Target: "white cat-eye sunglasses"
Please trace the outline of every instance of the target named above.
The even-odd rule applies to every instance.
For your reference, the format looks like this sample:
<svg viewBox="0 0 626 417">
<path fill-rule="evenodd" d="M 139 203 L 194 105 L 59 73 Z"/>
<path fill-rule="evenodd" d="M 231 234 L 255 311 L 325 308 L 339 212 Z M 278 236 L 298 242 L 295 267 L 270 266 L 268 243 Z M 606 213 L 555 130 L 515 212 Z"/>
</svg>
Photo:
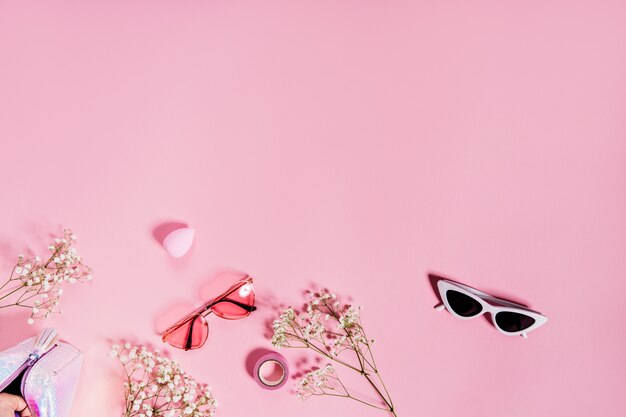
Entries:
<svg viewBox="0 0 626 417">
<path fill-rule="evenodd" d="M 438 290 L 444 304 L 435 305 L 435 310 L 440 311 L 445 308 L 453 315 L 460 319 L 465 320 L 489 313 L 492 322 L 499 332 L 508 336 L 520 335 L 526 339 L 527 333 L 541 326 L 547 322 L 548 318 L 537 312 L 530 310 L 523 306 L 509 301 L 500 299 L 465 285 L 443 279 L 437 281 Z"/>
</svg>

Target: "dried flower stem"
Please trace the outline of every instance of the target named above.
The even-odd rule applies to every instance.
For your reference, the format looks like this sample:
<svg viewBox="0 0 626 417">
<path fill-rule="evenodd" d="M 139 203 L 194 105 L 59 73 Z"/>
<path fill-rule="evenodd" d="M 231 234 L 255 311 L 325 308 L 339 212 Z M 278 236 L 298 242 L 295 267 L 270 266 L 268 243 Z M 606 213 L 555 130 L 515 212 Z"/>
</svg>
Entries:
<svg viewBox="0 0 626 417">
<path fill-rule="evenodd" d="M 123 417 L 209 417 L 214 415 L 217 403 L 208 385 L 199 383 L 183 371 L 178 362 L 161 355 L 158 350 L 152 351 L 142 346 L 133 346 L 126 342 L 122 346 L 114 345 L 110 356 L 118 358 L 123 367 L 126 379 L 124 386 L 126 403 Z"/>
<path fill-rule="evenodd" d="M 27 256 L 19 255 L 18 260 L 6 282 L 0 286 L 0 309 L 11 307 L 19 307 L 31 309 L 31 315 L 27 322 L 32 325 L 35 319 L 43 319 L 54 313 L 62 313 L 62 310 L 57 310 L 60 303 L 60 298 L 63 293 L 62 284 L 67 283 L 71 284 L 92 280 L 91 269 L 85 265 L 73 246 L 76 239 L 75 235 L 69 230 L 65 230 L 62 238 L 56 238 L 49 247 L 51 254 L 44 262 L 39 256 Z"/>
<path fill-rule="evenodd" d="M 340 379 L 332 365 L 328 365 L 324 368 L 314 370 L 306 374 L 299 384 L 298 394 L 301 399 L 325 395 L 348 398 L 391 414 L 397 416 L 395 407 L 378 369 L 371 349 L 374 339 L 368 339 L 360 319 L 361 306 L 357 309 L 350 305 L 341 305 L 334 294 L 323 291 L 318 294 L 312 294 L 308 303 L 306 312 L 296 313 L 293 308 L 286 309 L 274 323 L 274 335 L 271 342 L 277 347 L 310 349 L 334 362 L 361 374 L 380 398 L 384 407 L 353 396 Z M 354 353 L 358 365 L 339 358 L 340 354 L 350 351 Z"/>
</svg>

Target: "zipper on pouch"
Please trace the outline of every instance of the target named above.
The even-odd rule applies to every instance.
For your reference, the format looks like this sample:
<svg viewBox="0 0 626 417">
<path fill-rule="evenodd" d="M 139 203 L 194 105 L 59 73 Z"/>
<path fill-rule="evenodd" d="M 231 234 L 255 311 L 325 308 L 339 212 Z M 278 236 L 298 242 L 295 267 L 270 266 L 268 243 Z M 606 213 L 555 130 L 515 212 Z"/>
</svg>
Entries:
<svg viewBox="0 0 626 417">
<path fill-rule="evenodd" d="M 35 352 L 31 353 L 26 361 L 25 361 L 6 379 L 4 383 L 0 385 L 0 391 L 2 391 L 24 372 L 21 383 L 21 391 L 23 392 L 25 382 L 30 371 L 36 362 L 55 348 L 55 345 L 42 355 Z"/>
<path fill-rule="evenodd" d="M 4 390 L 12 382 L 24 372 L 24 375 L 21 382 L 21 391 L 23 392 L 25 380 L 28 374 L 36 362 L 56 347 L 56 343 L 58 340 L 57 332 L 53 329 L 45 329 L 36 337 L 34 345 L 34 350 L 29 355 L 27 359 L 7 378 L 3 384 L 0 384 L 0 391 Z"/>
<path fill-rule="evenodd" d="M 11 384 L 25 369 L 35 363 L 37 359 L 30 358 L 34 355 L 30 354 L 28 359 L 24 362 L 7 378 L 3 384 L 0 384 L 0 391 L 4 390 L 7 386 Z"/>
<path fill-rule="evenodd" d="M 24 394 L 24 389 L 28 376 L 32 369 L 35 363 L 41 359 L 55 349 L 57 345 L 55 345 L 40 355 L 36 353 L 31 353 L 27 362 L 27 366 L 22 379 L 20 387 L 20 391 Z"/>
<path fill-rule="evenodd" d="M 24 388 L 29 374 L 32 368 L 35 363 L 54 349 L 59 338 L 57 332 L 51 328 L 46 328 L 37 337 L 35 341 L 35 351 L 30 354 L 26 369 L 22 378 L 20 391 L 24 394 Z"/>
</svg>

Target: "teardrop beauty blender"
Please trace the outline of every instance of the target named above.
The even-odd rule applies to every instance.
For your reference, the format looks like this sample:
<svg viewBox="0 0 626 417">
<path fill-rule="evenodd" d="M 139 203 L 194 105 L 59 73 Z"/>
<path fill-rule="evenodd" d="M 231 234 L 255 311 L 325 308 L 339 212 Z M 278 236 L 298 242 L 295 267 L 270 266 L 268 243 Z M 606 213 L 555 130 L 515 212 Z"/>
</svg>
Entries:
<svg viewBox="0 0 626 417">
<path fill-rule="evenodd" d="M 179 258 L 185 255 L 190 249 L 193 243 L 195 235 L 195 230 L 192 228 L 181 228 L 170 233 L 163 239 L 163 246 L 170 255 L 175 258 Z"/>
</svg>

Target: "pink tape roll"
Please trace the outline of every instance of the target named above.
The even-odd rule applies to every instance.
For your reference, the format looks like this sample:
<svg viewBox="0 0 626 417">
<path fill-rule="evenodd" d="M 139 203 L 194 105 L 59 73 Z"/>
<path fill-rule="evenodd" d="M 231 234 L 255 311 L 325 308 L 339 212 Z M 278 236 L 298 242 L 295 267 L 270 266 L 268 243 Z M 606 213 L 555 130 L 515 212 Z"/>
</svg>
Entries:
<svg viewBox="0 0 626 417">
<path fill-rule="evenodd" d="M 276 352 L 269 352 L 260 357 L 255 364 L 253 371 L 253 376 L 256 382 L 262 387 L 269 390 L 274 390 L 280 388 L 287 382 L 289 374 L 289 369 L 286 359 L 280 354 Z"/>
</svg>

